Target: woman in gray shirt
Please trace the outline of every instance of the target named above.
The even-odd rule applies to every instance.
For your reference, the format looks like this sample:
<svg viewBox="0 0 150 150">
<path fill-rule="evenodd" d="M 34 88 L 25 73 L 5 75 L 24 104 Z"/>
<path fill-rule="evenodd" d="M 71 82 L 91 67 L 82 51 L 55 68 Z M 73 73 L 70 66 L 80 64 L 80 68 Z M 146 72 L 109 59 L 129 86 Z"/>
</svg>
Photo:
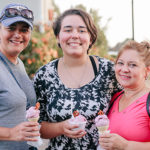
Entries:
<svg viewBox="0 0 150 150">
<path fill-rule="evenodd" d="M 36 98 L 35 92 L 31 82 L 25 70 L 24 66 L 22 62 L 18 57 L 18 56 L 27 46 L 29 42 L 31 36 L 31 32 L 33 27 L 32 23 L 33 19 L 33 13 L 26 6 L 18 4 L 8 4 L 2 11 L 0 15 L 0 150 L 26 150 L 30 148 L 25 141 L 36 141 L 33 137 L 40 135 L 31 131 L 38 131 L 38 123 L 31 122 L 27 122 L 25 118 L 26 113 L 26 109 L 27 103 L 34 106 Z"/>
</svg>

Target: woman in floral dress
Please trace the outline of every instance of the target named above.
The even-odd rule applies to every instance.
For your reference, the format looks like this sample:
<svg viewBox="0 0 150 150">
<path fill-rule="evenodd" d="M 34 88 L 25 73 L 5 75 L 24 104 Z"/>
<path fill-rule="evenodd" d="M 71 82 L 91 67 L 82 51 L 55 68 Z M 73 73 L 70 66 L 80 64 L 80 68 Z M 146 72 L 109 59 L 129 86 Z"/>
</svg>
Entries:
<svg viewBox="0 0 150 150">
<path fill-rule="evenodd" d="M 58 44 L 61 48 L 63 52 L 63 57 L 50 62 L 39 69 L 34 79 L 34 84 L 38 99 L 41 105 L 40 109 L 41 135 L 43 138 L 50 139 L 49 144 L 47 150 L 93 150 L 97 148 L 98 142 L 98 132 L 96 127 L 94 123 L 95 118 L 100 109 L 105 113 L 107 112 L 109 105 L 110 100 L 113 94 L 119 90 L 118 86 L 119 86 L 116 80 L 113 68 L 113 63 L 108 60 L 101 58 L 97 56 L 89 56 L 88 53 L 89 50 L 95 42 L 97 37 L 97 30 L 90 16 L 85 12 L 81 10 L 75 9 L 69 9 L 57 18 L 53 25 L 53 29 L 55 34 L 58 41 Z M 81 130 L 73 131 L 72 129 L 76 128 L 79 126 L 69 124 L 68 119 L 71 119 L 72 113 L 76 110 L 87 119 L 85 130 Z"/>
</svg>

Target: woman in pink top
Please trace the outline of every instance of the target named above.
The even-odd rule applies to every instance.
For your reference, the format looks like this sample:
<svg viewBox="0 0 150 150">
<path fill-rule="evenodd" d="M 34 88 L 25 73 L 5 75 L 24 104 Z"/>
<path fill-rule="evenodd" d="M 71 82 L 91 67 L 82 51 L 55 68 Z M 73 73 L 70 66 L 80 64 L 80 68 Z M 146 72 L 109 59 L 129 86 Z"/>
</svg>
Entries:
<svg viewBox="0 0 150 150">
<path fill-rule="evenodd" d="M 149 93 L 150 89 L 146 86 L 145 81 L 147 79 L 150 72 L 150 44 L 147 42 L 143 42 L 139 43 L 134 41 L 129 41 L 120 51 L 116 60 L 115 69 L 116 77 L 118 81 L 124 88 L 123 93 L 118 96 L 110 110 L 108 116 L 110 120 L 110 124 L 109 129 L 111 133 L 102 135 L 99 140 L 101 146 L 106 150 L 150 150 L 150 118 L 147 112 L 146 105 L 147 98 Z"/>
</svg>

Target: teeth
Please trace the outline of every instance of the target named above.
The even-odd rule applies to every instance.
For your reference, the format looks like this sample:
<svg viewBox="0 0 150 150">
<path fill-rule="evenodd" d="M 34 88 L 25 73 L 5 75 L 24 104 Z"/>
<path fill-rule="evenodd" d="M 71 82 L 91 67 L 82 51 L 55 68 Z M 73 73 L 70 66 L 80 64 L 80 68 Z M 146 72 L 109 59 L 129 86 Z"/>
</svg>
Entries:
<svg viewBox="0 0 150 150">
<path fill-rule="evenodd" d="M 120 76 L 123 78 L 130 78 L 127 76 Z"/>
<path fill-rule="evenodd" d="M 68 45 L 73 46 L 80 46 L 82 44 L 78 43 L 71 43 Z"/>
<path fill-rule="evenodd" d="M 78 46 L 80 44 L 76 43 L 70 43 L 71 46 Z"/>
<path fill-rule="evenodd" d="M 20 44 L 22 42 L 20 41 L 10 41 L 13 43 Z"/>
</svg>

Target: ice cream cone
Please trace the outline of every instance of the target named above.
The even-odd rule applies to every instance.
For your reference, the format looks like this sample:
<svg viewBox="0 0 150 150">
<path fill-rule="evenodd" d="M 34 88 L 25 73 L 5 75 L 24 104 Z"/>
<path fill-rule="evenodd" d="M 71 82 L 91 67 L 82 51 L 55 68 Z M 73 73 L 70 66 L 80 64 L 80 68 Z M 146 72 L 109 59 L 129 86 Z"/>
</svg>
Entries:
<svg viewBox="0 0 150 150">
<path fill-rule="evenodd" d="M 37 102 L 35 107 L 33 107 L 33 106 L 28 109 L 26 115 L 27 120 L 30 122 L 38 122 L 39 118 L 39 115 L 40 111 L 39 110 L 40 104 L 38 103 Z M 38 137 L 34 137 L 38 140 L 36 142 L 34 141 L 35 142 L 29 141 L 26 143 L 32 146 L 37 147 L 37 148 L 43 144 L 43 142 L 41 138 L 39 137 L 41 136 L 36 136 Z M 32 131 L 34 132 L 38 132 L 39 134 L 39 131 Z M 40 126 L 39 124 L 39 128 L 40 130 Z"/>
<path fill-rule="evenodd" d="M 104 126 L 101 126 L 97 127 L 99 132 L 103 133 L 108 130 L 108 125 Z"/>
<path fill-rule="evenodd" d="M 33 106 L 28 109 L 26 113 L 26 117 L 28 121 L 35 122 L 37 122 L 39 118 L 40 111 L 39 110 L 40 104 L 38 103 L 37 102 L 35 107 Z"/>
<path fill-rule="evenodd" d="M 99 134 L 102 134 L 108 131 L 109 124 L 109 120 L 105 114 L 101 111 L 97 114 L 99 114 L 95 119 L 95 123 L 98 130 Z"/>
<path fill-rule="evenodd" d="M 34 118 L 28 118 L 28 121 L 33 122 L 38 122 L 39 118 L 40 117 L 36 117 Z"/>
</svg>

